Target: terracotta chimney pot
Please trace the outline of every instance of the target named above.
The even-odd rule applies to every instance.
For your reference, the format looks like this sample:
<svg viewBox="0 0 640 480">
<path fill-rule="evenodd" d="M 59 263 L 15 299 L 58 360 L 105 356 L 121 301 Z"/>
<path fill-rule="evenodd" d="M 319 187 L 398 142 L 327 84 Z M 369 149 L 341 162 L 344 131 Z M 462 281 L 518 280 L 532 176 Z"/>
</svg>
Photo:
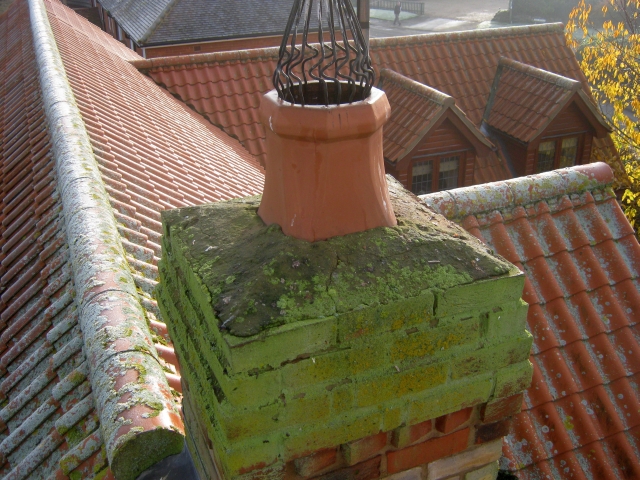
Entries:
<svg viewBox="0 0 640 480">
<path fill-rule="evenodd" d="M 373 88 L 370 96 L 363 101 L 340 105 L 297 105 L 279 99 L 275 89 L 263 96 L 260 109 L 260 118 L 266 130 L 267 150 L 265 187 L 258 214 L 266 224 L 279 224 L 285 234 L 312 242 L 382 226 L 396 226 L 396 220 L 389 197 L 385 176 L 382 143 L 382 126 L 390 117 L 390 107 L 384 91 Z"/>
</svg>

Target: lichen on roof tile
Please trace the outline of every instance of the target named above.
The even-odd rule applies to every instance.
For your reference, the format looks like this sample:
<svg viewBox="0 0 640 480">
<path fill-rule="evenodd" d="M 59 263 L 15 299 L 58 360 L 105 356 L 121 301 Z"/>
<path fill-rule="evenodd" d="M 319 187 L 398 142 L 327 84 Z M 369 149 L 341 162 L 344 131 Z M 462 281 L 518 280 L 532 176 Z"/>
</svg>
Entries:
<svg viewBox="0 0 640 480">
<path fill-rule="evenodd" d="M 638 452 L 626 444 L 613 456 L 610 448 L 623 438 L 625 443 L 638 423 L 630 411 L 636 412 L 637 396 L 627 386 L 636 385 L 640 372 L 640 364 L 632 360 L 640 348 L 638 337 L 630 333 L 640 325 L 640 281 L 635 262 L 640 248 L 610 190 L 613 180 L 611 169 L 603 164 L 592 164 L 559 171 L 552 176 L 536 175 L 528 178 L 447 191 L 445 200 L 441 194 L 423 195 L 425 202 L 481 237 L 497 252 L 517 264 L 521 263 L 528 277 L 523 298 L 530 302 L 528 325 L 534 336 L 534 350 L 531 357 L 534 368 L 533 384 L 525 395 L 525 409 L 515 417 L 506 440 L 501 467 L 517 474 L 518 478 L 530 480 L 551 475 L 555 478 L 633 478 L 640 475 Z M 492 201 L 494 197 L 505 198 L 505 185 L 512 194 L 510 200 Z M 468 202 L 483 192 L 489 202 Z M 611 240 L 623 237 L 624 242 Z"/>
</svg>

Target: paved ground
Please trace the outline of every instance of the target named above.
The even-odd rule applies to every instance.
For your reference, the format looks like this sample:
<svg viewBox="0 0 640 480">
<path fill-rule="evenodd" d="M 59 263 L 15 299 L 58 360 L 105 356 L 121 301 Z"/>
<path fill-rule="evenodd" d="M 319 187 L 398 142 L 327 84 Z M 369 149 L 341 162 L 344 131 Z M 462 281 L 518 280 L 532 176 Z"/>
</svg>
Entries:
<svg viewBox="0 0 640 480">
<path fill-rule="evenodd" d="M 491 27 L 490 21 L 499 9 L 508 9 L 509 0 L 424 0 L 425 12 L 424 16 L 418 16 L 402 19 L 402 26 L 393 26 L 393 11 L 372 11 L 370 37 L 380 37 L 413 35 L 430 32 L 456 31 Z"/>
</svg>

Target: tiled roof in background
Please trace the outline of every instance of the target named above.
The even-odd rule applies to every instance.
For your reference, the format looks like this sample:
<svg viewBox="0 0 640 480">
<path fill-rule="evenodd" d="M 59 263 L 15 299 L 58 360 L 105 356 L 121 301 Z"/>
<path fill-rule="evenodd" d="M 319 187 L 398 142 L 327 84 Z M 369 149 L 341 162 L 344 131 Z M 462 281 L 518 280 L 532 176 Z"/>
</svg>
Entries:
<svg viewBox="0 0 640 480">
<path fill-rule="evenodd" d="M 175 0 L 175 4 L 159 22 L 145 41 L 145 44 L 156 44 L 177 43 L 208 39 L 225 39 L 280 34 L 284 32 L 292 6 L 291 0 L 236 0 L 232 1 L 220 0 Z"/>
<path fill-rule="evenodd" d="M 589 87 L 573 53 L 566 45 L 562 24 L 539 25 L 400 37 L 371 39 L 370 48 L 374 67 L 377 71 L 387 68 L 453 97 L 457 105 L 476 126 L 480 127 L 500 58 L 505 57 L 580 81 L 587 92 Z M 261 95 L 272 89 L 271 77 L 278 54 L 278 48 L 261 49 L 143 60 L 137 61 L 133 64 L 207 118 L 245 145 L 249 151 L 263 162 L 265 153 L 264 140 L 265 134 L 257 113 Z M 627 178 L 623 168 L 618 160 L 609 138 L 595 140 L 594 158 L 610 161 L 618 178 Z M 485 182 L 501 179 L 506 167 L 490 164 L 481 175 Z"/>
<path fill-rule="evenodd" d="M 0 394 L 4 400 L 0 416 L 0 473 L 7 478 L 43 478 L 73 474 L 87 479 L 102 474 L 107 462 L 99 420 L 87 376 L 89 372 L 74 297 L 74 285 L 56 173 L 41 96 L 27 1 L 16 0 L 8 12 L 0 18 L 0 135 L 2 204 L 0 283 L 2 308 L 0 331 Z M 144 311 L 156 336 L 156 348 L 165 362 L 169 384 L 180 389 L 175 356 L 153 297 L 159 255 L 159 210 L 255 194 L 262 191 L 263 173 L 253 157 L 234 140 L 211 125 L 135 69 L 126 61 L 140 57 L 56 1 L 45 2 L 67 75 L 88 132 L 118 224 L 122 241 Z"/>
<path fill-rule="evenodd" d="M 614 176 L 605 164 L 597 163 L 491 184 L 464 188 L 424 196 L 425 203 L 457 222 L 527 274 L 523 299 L 529 303 L 528 324 L 535 340 L 531 358 L 534 367 L 533 383 L 524 396 L 523 411 L 515 417 L 506 439 L 504 468 L 517 472 L 521 480 L 570 478 L 581 479 L 640 479 L 640 321 L 640 246 L 610 188 Z"/>
<path fill-rule="evenodd" d="M 278 48 L 270 48 L 242 51 L 235 51 L 132 61 L 133 65 L 148 73 L 153 80 L 186 103 L 230 136 L 239 140 L 244 147 L 264 165 L 266 152 L 264 128 L 260 122 L 258 112 L 262 95 L 273 88 L 272 77 L 278 58 Z"/>
<path fill-rule="evenodd" d="M 88 363 L 85 357 L 74 298 L 75 294 L 63 213 L 57 185 L 57 178 L 41 95 L 27 3 L 16 0 L 6 13 L 0 17 L 0 155 L 2 162 L 0 169 L 0 248 L 0 396 L 2 403 L 0 414 L 0 476 L 6 479 L 45 478 L 58 470 L 60 461 L 87 478 L 101 474 L 107 464 L 88 377 Z"/>
<path fill-rule="evenodd" d="M 385 158 L 392 162 L 399 160 L 412 150 L 416 145 L 438 121 L 447 110 L 451 110 L 478 140 L 491 149 L 492 144 L 466 117 L 463 112 L 455 106 L 455 100 L 450 96 L 412 80 L 391 70 L 383 69 L 380 73 L 378 86 L 385 91 L 391 107 L 391 117 L 384 127 L 383 132 L 383 146 Z"/>
<path fill-rule="evenodd" d="M 375 66 L 382 65 L 454 97 L 457 104 L 475 125 L 480 125 L 500 58 L 505 57 L 580 81 L 589 88 L 571 49 L 566 45 L 563 26 L 559 24 L 544 24 L 542 25 L 504 28 L 377 39 L 371 40 L 371 53 Z"/>
<path fill-rule="evenodd" d="M 156 0 L 151 2 L 135 0 L 100 0 L 99 3 L 107 10 L 126 33 L 140 46 L 144 46 L 187 43 L 208 40 L 242 38 L 283 34 L 292 5 L 291 0 L 236 0 L 232 1 L 216 0 Z M 312 18 L 317 18 L 314 9 Z"/>
<path fill-rule="evenodd" d="M 106 9 L 122 28 L 135 42 L 139 44 L 145 40 L 150 34 L 152 30 L 158 23 L 175 2 L 177 0 L 155 0 L 151 2 L 135 0 L 100 0 L 100 4 Z"/>
<path fill-rule="evenodd" d="M 580 82 L 508 59 L 501 58 L 484 115 L 484 121 L 491 127 L 524 143 L 528 143 L 538 137 L 556 116 L 572 99 L 582 101 L 588 107 L 593 105 L 582 91 L 582 86 Z M 594 115 L 600 119 L 600 115 L 593 106 Z"/>
</svg>

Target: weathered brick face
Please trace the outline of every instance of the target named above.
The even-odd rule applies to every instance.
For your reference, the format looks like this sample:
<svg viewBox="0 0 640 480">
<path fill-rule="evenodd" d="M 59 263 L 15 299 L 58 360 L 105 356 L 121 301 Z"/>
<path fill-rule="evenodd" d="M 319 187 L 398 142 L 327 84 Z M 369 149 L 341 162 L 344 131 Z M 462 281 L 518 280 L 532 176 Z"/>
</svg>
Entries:
<svg viewBox="0 0 640 480">
<path fill-rule="evenodd" d="M 207 478 L 216 470 L 225 478 L 377 478 L 419 467 L 425 479 L 430 465 L 443 459 L 484 450 L 503 432 L 501 420 L 517 411 L 516 398 L 531 379 L 528 357 L 532 339 L 524 327 L 527 306 L 520 299 L 524 282 L 522 274 L 459 229 L 420 205 L 415 199 L 392 185 L 392 199 L 400 225 L 311 243 L 285 237 L 277 228 L 265 227 L 256 216 L 256 198 L 168 212 L 165 216 L 159 304 L 174 340 L 184 382 L 185 414 L 192 445 L 202 460 L 199 468 Z M 459 460 L 464 475 L 496 461 L 484 455 L 482 463 Z"/>
</svg>

